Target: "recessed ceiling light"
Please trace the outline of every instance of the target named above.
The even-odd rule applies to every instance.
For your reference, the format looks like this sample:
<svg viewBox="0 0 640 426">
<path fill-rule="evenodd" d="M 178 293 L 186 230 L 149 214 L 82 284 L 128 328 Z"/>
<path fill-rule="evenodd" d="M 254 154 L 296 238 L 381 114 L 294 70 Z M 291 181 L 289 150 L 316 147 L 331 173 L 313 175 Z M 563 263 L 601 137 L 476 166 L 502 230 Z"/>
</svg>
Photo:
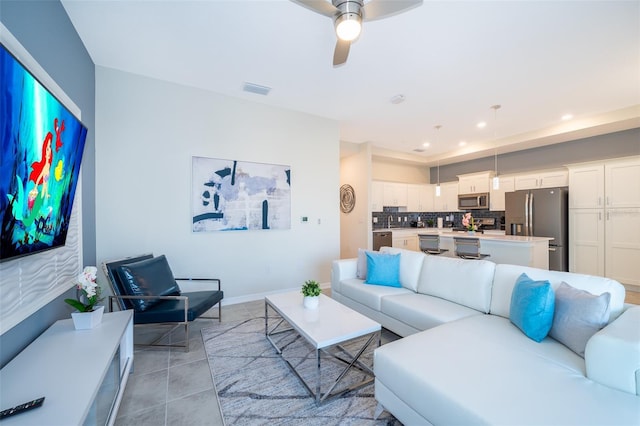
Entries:
<svg viewBox="0 0 640 426">
<path fill-rule="evenodd" d="M 405 101 L 405 96 L 402 94 L 397 94 L 390 99 L 390 102 L 393 104 L 399 104 Z"/>
<path fill-rule="evenodd" d="M 425 142 L 421 145 L 424 147 L 429 147 L 430 145 L 430 143 L 429 142 Z"/>
<path fill-rule="evenodd" d="M 466 141 L 460 141 L 458 145 L 461 147 L 465 146 L 467 143 Z"/>
<path fill-rule="evenodd" d="M 480 128 L 485 128 L 487 124 L 486 122 L 482 121 L 478 123 L 477 122 L 477 127 Z"/>
<path fill-rule="evenodd" d="M 561 118 L 563 121 L 567 121 L 572 119 L 573 117 L 573 115 L 571 114 L 566 114 L 561 117 Z"/>
</svg>

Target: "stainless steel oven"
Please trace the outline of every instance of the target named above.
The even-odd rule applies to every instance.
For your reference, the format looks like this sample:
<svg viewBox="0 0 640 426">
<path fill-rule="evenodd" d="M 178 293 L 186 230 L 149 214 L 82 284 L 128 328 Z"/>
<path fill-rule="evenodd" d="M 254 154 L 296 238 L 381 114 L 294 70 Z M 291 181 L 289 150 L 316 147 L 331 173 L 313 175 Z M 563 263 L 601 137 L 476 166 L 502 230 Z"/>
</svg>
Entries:
<svg viewBox="0 0 640 426">
<path fill-rule="evenodd" d="M 489 193 L 479 193 L 477 194 L 462 194 L 458 196 L 458 210 L 484 209 L 489 209 Z"/>
</svg>

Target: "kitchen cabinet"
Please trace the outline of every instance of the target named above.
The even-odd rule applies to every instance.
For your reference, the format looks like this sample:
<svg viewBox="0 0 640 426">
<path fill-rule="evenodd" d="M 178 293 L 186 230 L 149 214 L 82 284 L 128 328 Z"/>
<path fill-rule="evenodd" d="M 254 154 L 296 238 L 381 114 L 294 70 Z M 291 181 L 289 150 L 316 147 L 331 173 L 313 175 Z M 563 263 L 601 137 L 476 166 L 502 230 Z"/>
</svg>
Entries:
<svg viewBox="0 0 640 426">
<path fill-rule="evenodd" d="M 383 194 L 384 186 L 383 182 L 377 181 L 373 181 L 371 187 L 372 191 L 371 192 L 371 208 L 372 212 L 382 212 L 383 210 L 384 201 Z"/>
<path fill-rule="evenodd" d="M 568 174 L 568 170 L 561 170 L 538 172 L 530 174 L 516 175 L 515 178 L 515 190 L 545 188 L 549 188 L 567 186 L 569 181 Z"/>
<path fill-rule="evenodd" d="M 434 208 L 434 188 L 432 185 L 422 184 L 407 184 L 407 211 L 412 212 L 431 212 Z"/>
<path fill-rule="evenodd" d="M 441 183 L 441 196 L 434 196 L 434 212 L 445 212 L 458 211 L 458 182 L 449 182 L 447 183 Z M 435 192 L 435 186 L 434 188 L 434 194 Z"/>
<path fill-rule="evenodd" d="M 418 235 L 414 235 L 412 236 L 397 236 L 399 237 L 394 236 L 392 239 L 392 246 L 395 248 L 399 248 L 416 251 L 419 251 Z"/>
<path fill-rule="evenodd" d="M 569 165 L 569 208 L 602 208 L 604 205 L 604 164 L 591 164 L 573 167 Z"/>
<path fill-rule="evenodd" d="M 505 211 L 505 192 L 513 192 L 515 189 L 515 180 L 513 176 L 499 176 L 499 189 L 490 189 L 490 211 Z"/>
<path fill-rule="evenodd" d="M 637 271 L 637 267 L 640 263 L 640 224 L 640 157 L 628 157 L 628 158 L 569 165 L 569 243 L 570 271 L 580 273 L 601 275 L 614 279 L 624 284 L 640 286 L 640 275 Z"/>
<path fill-rule="evenodd" d="M 488 193 L 490 189 L 490 182 L 494 172 L 482 172 L 484 173 L 479 173 L 460 175 L 458 177 L 458 194 Z"/>
<path fill-rule="evenodd" d="M 407 184 L 402 183 L 388 182 L 384 182 L 383 187 L 383 196 L 384 206 L 407 206 Z"/>
<path fill-rule="evenodd" d="M 617 208 L 640 207 L 640 157 L 615 161 L 610 161 L 605 163 L 605 197 L 604 199 L 606 208 Z"/>
<path fill-rule="evenodd" d="M 607 277 L 614 279 L 622 283 L 640 286 L 640 274 L 637 269 L 640 262 L 640 225 L 640 208 L 617 208 L 615 209 L 606 209 L 605 218 L 605 273 Z"/>
<path fill-rule="evenodd" d="M 598 276 L 605 276 L 605 236 L 605 226 L 603 209 L 569 209 L 569 271 Z"/>
</svg>

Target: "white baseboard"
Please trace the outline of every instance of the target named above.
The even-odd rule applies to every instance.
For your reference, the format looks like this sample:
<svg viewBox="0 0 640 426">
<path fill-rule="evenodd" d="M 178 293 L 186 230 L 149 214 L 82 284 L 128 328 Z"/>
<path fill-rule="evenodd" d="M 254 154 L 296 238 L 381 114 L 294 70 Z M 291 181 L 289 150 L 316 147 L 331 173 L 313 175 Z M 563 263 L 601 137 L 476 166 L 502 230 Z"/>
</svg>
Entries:
<svg viewBox="0 0 640 426">
<path fill-rule="evenodd" d="M 265 296 L 281 293 L 289 292 L 298 290 L 299 291 L 301 287 L 297 287 L 262 293 L 256 293 L 248 295 L 225 298 L 221 301 L 222 306 L 231 305 L 248 302 L 263 300 Z M 331 285 L 329 281 L 325 283 L 321 283 L 320 286 L 323 290 L 330 289 Z"/>
</svg>

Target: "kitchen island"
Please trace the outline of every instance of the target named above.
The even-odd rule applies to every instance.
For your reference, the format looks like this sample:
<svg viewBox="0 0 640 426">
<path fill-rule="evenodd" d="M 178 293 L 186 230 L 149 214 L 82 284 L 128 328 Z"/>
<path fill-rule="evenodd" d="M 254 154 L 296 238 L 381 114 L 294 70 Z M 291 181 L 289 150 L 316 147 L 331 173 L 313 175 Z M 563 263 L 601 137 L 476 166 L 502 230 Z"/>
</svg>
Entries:
<svg viewBox="0 0 640 426">
<path fill-rule="evenodd" d="M 485 234 L 477 232 L 473 235 L 446 228 L 391 228 L 394 242 L 400 239 L 406 240 L 413 238 L 418 240 L 420 234 L 435 234 L 440 235 L 440 247 L 449 250 L 441 256 L 455 257 L 454 248 L 454 237 L 477 237 L 480 241 L 481 252 L 491 255 L 486 259 L 497 263 L 504 263 L 535 267 L 545 269 L 549 269 L 549 241 L 553 239 L 549 237 L 532 237 L 509 235 L 502 235 L 489 232 Z M 389 231 L 389 229 L 382 229 L 378 231 Z"/>
</svg>

